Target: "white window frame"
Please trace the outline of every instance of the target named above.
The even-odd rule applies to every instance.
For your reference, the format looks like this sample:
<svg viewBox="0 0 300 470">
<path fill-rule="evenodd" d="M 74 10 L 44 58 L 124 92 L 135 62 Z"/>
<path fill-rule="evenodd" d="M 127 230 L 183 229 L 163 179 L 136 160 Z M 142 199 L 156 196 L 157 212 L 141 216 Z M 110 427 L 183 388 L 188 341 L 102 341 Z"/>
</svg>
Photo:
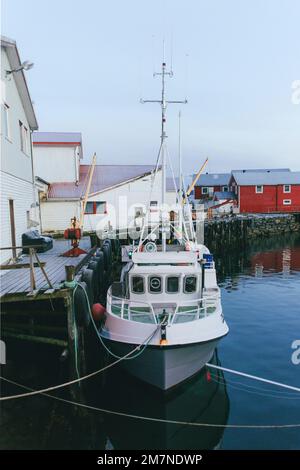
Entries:
<svg viewBox="0 0 300 470">
<path fill-rule="evenodd" d="M 283 193 L 291 193 L 291 186 L 290 184 L 287 184 L 283 185 Z M 285 189 L 288 187 L 288 190 Z"/>
<path fill-rule="evenodd" d="M 283 201 L 283 205 L 288 206 L 286 205 L 291 205 L 292 203 L 291 199 L 284 199 Z"/>
<path fill-rule="evenodd" d="M 214 191 L 214 187 L 212 186 L 203 186 L 202 189 L 202 195 L 213 195 Z"/>
<path fill-rule="evenodd" d="M 154 200 L 150 201 L 150 212 L 158 212 L 159 208 L 158 205 L 158 201 Z"/>
<path fill-rule="evenodd" d="M 30 154 L 29 149 L 30 149 L 29 138 L 29 131 L 27 127 L 25 126 L 23 122 L 19 120 L 20 141 L 20 143 L 21 151 L 27 156 L 31 155 Z"/>
<path fill-rule="evenodd" d="M 224 192 L 228 192 L 229 191 L 229 187 L 230 186 L 226 185 L 222 187 L 222 191 Z"/>
<path fill-rule="evenodd" d="M 8 104 L 4 102 L 3 105 L 3 126 L 4 130 L 3 135 L 4 133 L 5 138 L 11 141 L 10 122 L 10 108 Z"/>
<path fill-rule="evenodd" d="M 262 185 L 256 185 L 255 190 L 256 194 L 263 194 L 264 190 L 264 186 Z M 261 190 L 258 190 L 258 188 L 261 188 Z"/>
</svg>

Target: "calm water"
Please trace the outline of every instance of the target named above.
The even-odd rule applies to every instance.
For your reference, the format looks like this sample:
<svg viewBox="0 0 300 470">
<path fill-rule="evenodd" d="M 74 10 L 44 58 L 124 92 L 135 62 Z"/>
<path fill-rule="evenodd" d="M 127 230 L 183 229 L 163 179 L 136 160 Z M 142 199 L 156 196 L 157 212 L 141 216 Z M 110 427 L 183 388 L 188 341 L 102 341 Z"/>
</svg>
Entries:
<svg viewBox="0 0 300 470">
<path fill-rule="evenodd" d="M 294 365 L 291 360 L 293 340 L 300 339 L 300 235 L 254 242 L 247 251 L 236 254 L 226 253 L 218 257 L 218 273 L 222 294 L 223 309 L 230 328 L 229 335 L 221 341 L 214 361 L 230 368 L 300 387 L 300 365 Z M 39 396 L 5 403 L 2 407 L 1 414 L 2 430 L 0 440 L 0 448 L 17 448 L 148 449 L 197 449 L 210 448 L 233 449 L 300 449 L 300 429 L 249 430 L 193 427 L 186 425 L 154 423 L 86 410 Z M 205 371 L 166 396 L 130 378 L 119 370 L 115 370 L 103 377 L 91 380 L 83 387 L 83 401 L 94 406 L 137 415 L 189 422 L 228 424 L 281 424 L 300 423 L 300 395 L 233 375 L 212 373 L 209 377 Z M 26 352 L 24 343 L 22 354 L 12 346 L 12 359 L 4 371 L 7 376 L 37 388 L 65 380 L 63 367 L 58 365 L 57 352 L 37 348 Z M 20 389 L 2 386 L 2 394 L 18 393 Z M 33 354 L 39 363 L 31 366 Z M 58 395 L 68 398 L 65 392 Z"/>
</svg>

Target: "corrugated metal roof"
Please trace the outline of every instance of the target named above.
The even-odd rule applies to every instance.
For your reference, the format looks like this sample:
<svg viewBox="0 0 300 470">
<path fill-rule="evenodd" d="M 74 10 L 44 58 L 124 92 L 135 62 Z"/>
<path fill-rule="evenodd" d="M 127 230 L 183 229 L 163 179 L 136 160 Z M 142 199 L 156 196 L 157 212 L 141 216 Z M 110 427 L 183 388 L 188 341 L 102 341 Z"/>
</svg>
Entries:
<svg viewBox="0 0 300 470">
<path fill-rule="evenodd" d="M 282 171 L 271 171 L 267 172 L 263 171 L 259 173 L 260 172 L 241 172 L 231 172 L 234 178 L 238 185 L 267 185 L 290 184 L 300 184 L 300 172 Z"/>
<path fill-rule="evenodd" d="M 223 186 L 228 185 L 230 177 L 230 173 L 216 173 L 212 174 L 208 173 L 204 173 L 206 174 L 201 174 L 197 183 L 196 186 Z M 197 177 L 195 173 L 194 178 Z"/>
<path fill-rule="evenodd" d="M 79 132 L 34 132 L 32 136 L 33 138 L 33 144 L 44 143 L 78 143 L 82 144 L 82 134 Z"/>
<path fill-rule="evenodd" d="M 94 172 L 90 191 L 90 195 L 97 193 L 139 177 L 146 176 L 154 170 L 154 165 L 96 165 Z M 86 188 L 87 180 L 87 176 L 90 165 L 80 165 L 80 169 L 79 184 L 71 183 L 54 183 L 50 185 L 48 196 L 51 199 L 70 199 L 82 197 Z"/>
<path fill-rule="evenodd" d="M 232 170 L 232 172 L 241 172 L 243 173 L 248 172 L 246 173 L 252 172 L 256 173 L 267 172 L 288 172 L 292 171 L 288 168 L 275 168 L 271 169 L 244 169 Z"/>
<path fill-rule="evenodd" d="M 236 197 L 235 193 L 233 192 L 220 192 L 216 191 L 214 195 L 214 199 L 222 200 L 225 199 L 235 199 Z"/>
</svg>

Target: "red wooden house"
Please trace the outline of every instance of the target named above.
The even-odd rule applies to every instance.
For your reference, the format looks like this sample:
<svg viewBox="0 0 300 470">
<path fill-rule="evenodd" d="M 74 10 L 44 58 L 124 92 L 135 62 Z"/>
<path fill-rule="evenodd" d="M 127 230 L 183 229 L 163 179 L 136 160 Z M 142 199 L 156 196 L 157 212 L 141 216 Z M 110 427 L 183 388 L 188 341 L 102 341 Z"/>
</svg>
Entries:
<svg viewBox="0 0 300 470">
<path fill-rule="evenodd" d="M 227 192 L 229 188 L 228 187 L 230 177 L 230 173 L 224 173 L 214 174 L 206 173 L 201 175 L 195 187 L 194 194 L 194 199 L 199 200 L 204 199 L 208 199 L 213 198 L 214 193 L 218 191 L 221 192 Z"/>
<path fill-rule="evenodd" d="M 287 169 L 280 170 L 247 170 L 233 171 L 230 180 L 229 185 L 232 191 L 236 194 L 240 213 L 264 213 L 287 212 L 300 212 L 300 172 L 293 172 Z"/>
</svg>

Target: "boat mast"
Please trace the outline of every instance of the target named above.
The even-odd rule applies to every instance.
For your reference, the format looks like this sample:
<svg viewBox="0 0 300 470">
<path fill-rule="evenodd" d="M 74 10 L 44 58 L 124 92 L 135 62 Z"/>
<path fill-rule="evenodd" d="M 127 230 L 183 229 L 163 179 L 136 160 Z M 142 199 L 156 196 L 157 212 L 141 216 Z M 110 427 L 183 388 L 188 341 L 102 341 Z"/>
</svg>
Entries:
<svg viewBox="0 0 300 470">
<path fill-rule="evenodd" d="M 181 142 L 181 111 L 179 111 L 178 118 L 178 148 L 179 168 L 179 175 L 178 195 L 178 204 L 181 204 L 182 198 L 182 161 Z"/>
<path fill-rule="evenodd" d="M 161 76 L 162 80 L 162 91 L 160 100 L 141 100 L 141 103 L 159 103 L 161 106 L 161 148 L 160 153 L 162 169 L 162 206 L 165 204 L 166 200 L 166 142 L 167 136 L 165 128 L 166 122 L 166 112 L 168 104 L 186 104 L 188 100 L 180 101 L 172 101 L 166 100 L 165 95 L 165 76 L 173 77 L 173 70 L 167 71 L 166 67 L 166 63 L 163 57 L 162 67 L 161 72 L 154 73 L 153 76 Z M 166 252 L 166 229 L 162 222 L 162 250 Z M 162 207 L 161 213 L 163 212 L 164 208 Z"/>
</svg>

